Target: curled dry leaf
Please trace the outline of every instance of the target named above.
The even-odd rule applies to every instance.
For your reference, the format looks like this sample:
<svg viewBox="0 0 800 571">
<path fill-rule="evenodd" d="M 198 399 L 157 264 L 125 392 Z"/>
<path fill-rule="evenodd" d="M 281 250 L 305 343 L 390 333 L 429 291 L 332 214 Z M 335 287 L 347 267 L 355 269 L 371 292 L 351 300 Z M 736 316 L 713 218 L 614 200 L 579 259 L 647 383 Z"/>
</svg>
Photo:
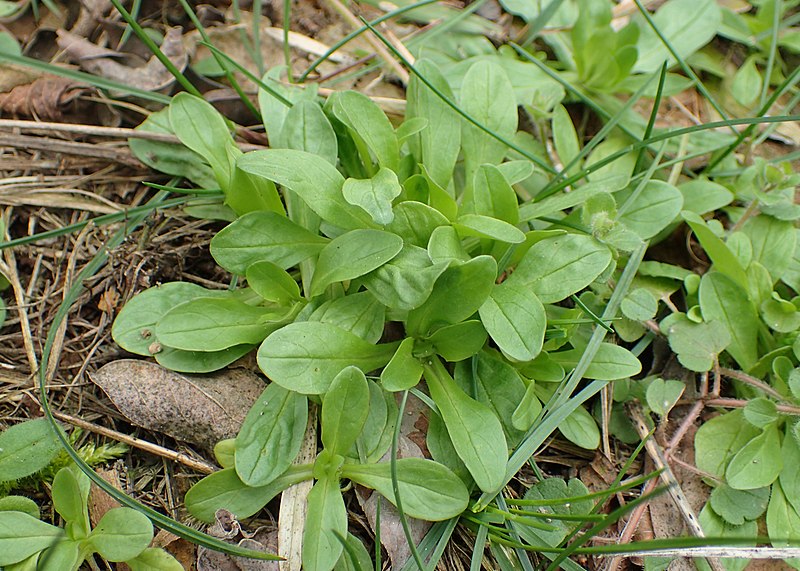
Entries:
<svg viewBox="0 0 800 571">
<path fill-rule="evenodd" d="M 105 392 L 121 412 L 132 424 L 210 449 L 220 440 L 236 435 L 248 411 L 264 388 L 264 382 L 252 372 L 242 369 L 231 369 L 208 375 L 183 375 L 168 370 L 154 363 L 138 360 L 125 359 L 108 363 L 89 377 Z"/>
<path fill-rule="evenodd" d="M 0 93 L 0 112 L 4 115 L 27 117 L 34 117 L 43 121 L 63 121 L 66 116 L 76 116 L 80 114 L 81 97 L 91 94 L 95 91 L 88 86 L 65 78 L 50 76 L 42 76 L 31 82 L 16 86 L 4 93 Z"/>
<path fill-rule="evenodd" d="M 277 547 L 277 531 L 266 527 L 260 527 L 251 533 L 243 529 L 240 523 L 231 512 L 221 509 L 216 513 L 216 522 L 208 528 L 207 533 L 228 543 L 234 544 L 249 549 L 274 553 Z M 199 547 L 197 562 L 197 571 L 279 571 L 278 561 L 266 561 L 237 557 Z"/>
<path fill-rule="evenodd" d="M 130 86 L 149 91 L 157 91 L 169 86 L 176 80 L 172 75 L 155 56 L 151 57 L 145 65 L 133 68 L 116 61 L 125 54 L 96 45 L 82 37 L 60 29 L 57 33 L 57 43 L 60 48 L 86 71 Z M 188 62 L 188 55 L 183 45 L 181 29 L 176 27 L 168 30 L 160 47 L 165 56 L 181 71 L 185 68 Z"/>
</svg>

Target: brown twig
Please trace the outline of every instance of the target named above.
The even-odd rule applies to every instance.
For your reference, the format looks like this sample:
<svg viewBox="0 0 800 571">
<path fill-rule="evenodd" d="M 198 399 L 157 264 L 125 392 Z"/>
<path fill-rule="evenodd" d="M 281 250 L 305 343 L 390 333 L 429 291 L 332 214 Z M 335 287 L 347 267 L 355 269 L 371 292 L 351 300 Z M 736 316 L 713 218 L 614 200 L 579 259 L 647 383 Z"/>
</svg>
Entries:
<svg viewBox="0 0 800 571">
<path fill-rule="evenodd" d="M 135 437 L 95 424 L 65 413 L 53 411 L 54 417 L 70 424 L 128 445 L 163 458 L 180 463 L 200 473 L 209 474 L 216 472 L 218 468 L 201 460 L 191 458 L 187 455 Z"/>
</svg>

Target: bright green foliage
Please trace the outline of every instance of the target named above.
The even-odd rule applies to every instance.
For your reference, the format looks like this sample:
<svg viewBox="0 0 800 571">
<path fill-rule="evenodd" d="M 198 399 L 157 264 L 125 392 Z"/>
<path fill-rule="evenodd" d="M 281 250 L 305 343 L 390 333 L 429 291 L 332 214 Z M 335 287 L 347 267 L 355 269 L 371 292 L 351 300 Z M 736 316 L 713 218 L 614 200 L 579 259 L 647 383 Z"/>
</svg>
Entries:
<svg viewBox="0 0 800 571">
<path fill-rule="evenodd" d="M 49 464 L 60 450 L 60 444 L 47 419 L 42 418 L 21 423 L 11 427 L 0 434 L 0 481 L 7 481 L 16 480 L 39 471 Z"/>
<path fill-rule="evenodd" d="M 614 395 L 608 429 L 627 444 L 639 441 L 624 417 L 624 401 L 635 399 L 664 424 L 688 385 L 682 381 L 642 375 L 640 356 L 661 335 L 684 368 L 703 375 L 719 366 L 744 372 L 722 386 L 737 408 L 706 420 L 695 437 L 697 468 L 713 477 L 714 492 L 700 519 L 709 535 L 753 535 L 765 513 L 768 533 L 777 540 L 798 534 L 800 479 L 790 467 L 800 461 L 799 426 L 786 412 L 800 405 L 800 267 L 795 190 L 800 178 L 787 166 L 757 158 L 743 170 L 724 150 L 734 137 L 719 128 L 670 139 L 636 110 L 691 86 L 706 97 L 708 92 L 687 66 L 723 77 L 724 105 L 760 106 L 787 68 L 779 54 L 765 62 L 771 3 L 760 2 L 749 15 L 736 14 L 712 0 L 666 0 L 650 16 L 660 34 L 641 13 L 622 21 L 607 0 L 528 3 L 503 0 L 501 6 L 527 20 L 526 33 L 539 34 L 559 63 L 543 62 L 529 44 L 498 49 L 461 31 L 486 33 L 486 21 L 474 14 L 451 24 L 460 32 L 431 37 L 415 50 L 404 119 L 390 118 L 372 98 L 354 91 L 332 92 L 323 103 L 315 86 L 298 87 L 279 82 L 280 69 L 269 71 L 260 92 L 258 101 L 271 148 L 243 154 L 234 144 L 229 123 L 210 104 L 188 94 L 177 95 L 167 111 L 155 113 L 141 128 L 176 135 L 184 146 L 136 142 L 137 156 L 225 195 L 216 212 L 231 221 L 210 241 L 213 259 L 237 279 L 228 292 L 187 284 L 165 284 L 138 294 L 122 309 L 111 332 L 121 347 L 179 371 L 219 369 L 251 351 L 270 382 L 247 416 L 238 436 L 218 446 L 222 470 L 203 479 L 186 494 L 186 506 L 199 520 L 212 521 L 219 507 L 248 518 L 292 484 L 314 479 L 304 540 L 303 566 L 314 571 L 363 568 L 364 546 L 348 534 L 343 479 L 372 488 L 412 516 L 437 521 L 460 516 L 470 503 L 469 488 L 484 494 L 465 520 L 508 542 L 513 536 L 494 524 L 511 521 L 523 544 L 562 547 L 594 507 L 580 481 L 542 478 L 527 492 L 521 513 L 486 508 L 518 467 L 529 461 L 540 477 L 533 453 L 555 432 L 588 451 L 600 447 L 604 415 L 583 405 L 606 384 Z M 399 421 L 395 393 L 415 389 L 428 406 L 428 447 L 436 461 L 410 458 L 384 462 Z M 714 61 L 714 46 L 703 49 L 718 32 L 753 49 L 734 75 Z M 313 464 L 293 465 L 306 430 L 309 401 L 320 403 L 321 447 Z M 692 256 L 667 256 L 660 249 L 639 264 L 646 245 L 688 235 Z M 71 523 L 59 557 L 70 562 L 77 542 L 95 533 L 82 523 Z M 113 518 L 95 549 L 114 558 L 129 554 L 115 543 Z M 723 162 L 700 173 L 692 159 L 714 150 Z M 161 556 L 147 549 L 130 566 L 142 568 Z M 447 13 L 448 7 L 422 6 L 415 17 Z M 575 103 L 580 99 L 592 108 L 592 122 Z M 81 513 L 81 506 L 63 503 L 64 513 Z M 775 39 L 792 45 L 790 30 Z M 596 139 L 594 120 L 605 122 Z"/>
<path fill-rule="evenodd" d="M 147 517 L 138 511 L 128 508 L 112 508 L 103 516 L 94 529 L 90 528 L 88 509 L 90 481 L 75 465 L 59 470 L 53 482 L 52 497 L 54 506 L 65 522 L 64 529 L 42 522 L 27 512 L 12 510 L 0 510 L 0 564 L 7 569 L 26 569 L 27 560 L 46 562 L 48 568 L 70 571 L 76 571 L 93 552 L 112 562 L 128 562 L 133 569 L 143 569 L 147 561 L 157 561 L 159 566 L 149 567 L 171 571 L 179 571 L 183 567 L 172 556 L 160 549 L 147 549 L 153 537 L 153 526 Z"/>
</svg>

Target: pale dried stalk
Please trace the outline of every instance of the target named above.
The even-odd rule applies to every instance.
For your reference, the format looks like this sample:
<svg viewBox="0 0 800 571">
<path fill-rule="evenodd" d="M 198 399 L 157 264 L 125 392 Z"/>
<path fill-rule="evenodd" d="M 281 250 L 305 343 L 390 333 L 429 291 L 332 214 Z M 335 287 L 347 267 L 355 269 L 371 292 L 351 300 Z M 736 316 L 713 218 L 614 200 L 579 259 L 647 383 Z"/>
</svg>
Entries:
<svg viewBox="0 0 800 571">
<path fill-rule="evenodd" d="M 278 554 L 286 560 L 278 562 L 280 571 L 300 571 L 302 567 L 302 553 L 303 539 L 307 510 L 307 498 L 314 482 L 309 480 L 294 485 L 284 491 L 281 496 L 278 523 Z M 310 405 L 308 422 L 302 447 L 294 464 L 312 464 L 317 456 L 317 406 Z"/>
<path fill-rule="evenodd" d="M 645 442 L 645 449 L 657 468 L 661 470 L 660 478 L 667 487 L 674 504 L 682 516 L 691 534 L 697 537 L 706 537 L 692 508 L 689 504 L 662 451 L 656 442 L 650 436 L 650 431 L 647 426 L 641 407 L 638 403 L 632 403 L 627 408 L 638 434 Z M 719 560 L 709 556 L 706 560 L 713 571 L 724 571 L 724 568 Z"/>
</svg>

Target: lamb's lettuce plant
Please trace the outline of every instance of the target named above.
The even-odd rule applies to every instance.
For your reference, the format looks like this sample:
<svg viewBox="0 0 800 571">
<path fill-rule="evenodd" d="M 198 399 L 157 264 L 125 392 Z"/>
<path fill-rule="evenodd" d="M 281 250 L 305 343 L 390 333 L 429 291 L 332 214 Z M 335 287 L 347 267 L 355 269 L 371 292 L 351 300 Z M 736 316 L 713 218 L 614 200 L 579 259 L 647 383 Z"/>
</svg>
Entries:
<svg viewBox="0 0 800 571">
<path fill-rule="evenodd" d="M 211 240 L 213 259 L 247 286 L 219 292 L 180 282 L 151 287 L 128 302 L 113 324 L 114 339 L 126 350 L 155 358 L 164 366 L 186 372 L 217 370 L 255 349 L 258 365 L 271 382 L 246 419 L 225 469 L 202 480 L 186 497 L 187 508 L 206 522 L 222 506 L 240 517 L 250 516 L 286 487 L 311 477 L 317 481 L 308 503 L 315 523 L 307 531 L 304 561 L 314 569 L 331 569 L 343 550 L 337 537 L 346 531 L 338 481 L 345 478 L 373 488 L 394 502 L 387 463 L 376 462 L 387 452 L 396 420 L 394 393 L 414 389 L 424 380 L 433 410 L 428 440 L 435 461 L 398 460 L 397 475 L 402 502 L 407 514 L 434 520 L 456 516 L 467 506 L 467 485 L 489 493 L 503 486 L 509 452 L 532 426 L 568 369 L 580 359 L 596 316 L 561 303 L 597 283 L 600 303 L 621 252 L 580 223 L 538 223 L 521 208 L 517 184 L 536 184 L 529 164 L 510 154 L 504 141 L 517 135 L 517 100 L 505 70 L 480 59 L 471 64 L 459 84 L 459 103 L 483 128 L 462 119 L 438 95 L 454 99 L 446 79 L 433 62 L 420 60 L 417 67 L 441 94 L 416 77 L 411 81 L 406 119 L 396 126 L 366 95 L 354 92 L 334 93 L 322 105 L 311 89 L 288 88 L 267 75 L 259 101 L 272 149 L 240 154 L 235 147 L 226 122 L 208 103 L 188 94 L 177 95 L 162 116 L 182 142 L 209 165 L 232 222 Z M 639 372 L 640 362 L 624 348 L 604 342 L 586 377 L 606 380 L 626 378 Z M 308 399 L 322 403 L 323 448 L 313 466 L 293 466 L 305 430 Z M 580 408 L 563 425 L 562 432 L 581 446 L 595 447 L 599 432 L 593 418 Z M 659 229 L 641 230 L 645 217 L 662 219 L 663 211 L 642 213 L 635 192 L 625 200 L 627 215 L 611 221 L 630 232 L 654 235 Z M 594 190 L 619 190 L 625 183 L 617 179 Z"/>
<path fill-rule="evenodd" d="M 61 469 L 54 478 L 52 486 L 52 498 L 55 511 L 64 519 L 64 528 L 41 521 L 38 506 L 32 501 L 22 497 L 0 504 L 0 563 L 6 571 L 76 571 L 96 553 L 109 562 L 124 562 L 134 571 L 154 570 L 179 571 L 184 568 L 175 558 L 162 549 L 149 547 L 153 537 L 153 525 L 147 517 L 138 511 L 124 506 L 107 511 L 93 529 L 90 523 L 88 507 L 91 480 L 76 466 L 72 465 Z"/>
</svg>

